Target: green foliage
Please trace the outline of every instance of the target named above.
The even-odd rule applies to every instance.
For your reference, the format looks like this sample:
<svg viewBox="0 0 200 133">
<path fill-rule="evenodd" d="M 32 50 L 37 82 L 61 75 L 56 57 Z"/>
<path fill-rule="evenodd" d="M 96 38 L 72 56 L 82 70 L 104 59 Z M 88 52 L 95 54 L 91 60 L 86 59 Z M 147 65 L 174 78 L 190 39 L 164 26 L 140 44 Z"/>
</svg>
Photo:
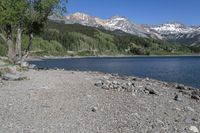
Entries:
<svg viewBox="0 0 200 133">
<path fill-rule="evenodd" d="M 67 51 L 74 51 L 73 54 L 82 55 L 84 56 L 89 55 L 108 55 L 123 54 L 128 55 L 126 54 L 141 55 L 160 55 L 183 54 L 189 54 L 191 53 L 191 49 L 182 45 L 161 40 L 158 40 L 150 38 L 144 38 L 125 33 L 121 31 L 122 32 L 116 31 L 109 31 L 101 29 L 84 26 L 77 24 L 70 24 L 58 23 L 50 21 L 47 26 L 45 31 L 39 35 L 45 40 L 49 41 L 55 40 L 61 44 L 65 49 Z"/>
<path fill-rule="evenodd" d="M 6 56 L 7 54 L 7 47 L 5 43 L 1 38 L 0 36 L 0 56 Z"/>
<path fill-rule="evenodd" d="M 27 7 L 26 8 L 27 2 L 27 0 L 1 0 L 0 3 L 0 24 L 2 25 L 6 25 L 8 24 L 12 25 L 16 25 L 21 20 L 24 13 Z"/>
<path fill-rule="evenodd" d="M 49 55 L 65 55 L 67 54 L 66 50 L 59 42 L 55 41 L 51 40 L 53 41 L 48 41 L 38 37 L 37 37 L 33 39 L 33 42 L 31 54 L 34 55 L 40 56 Z M 28 41 L 28 37 L 26 35 L 23 39 L 22 48 L 24 49 L 28 46 L 26 46 Z"/>
</svg>

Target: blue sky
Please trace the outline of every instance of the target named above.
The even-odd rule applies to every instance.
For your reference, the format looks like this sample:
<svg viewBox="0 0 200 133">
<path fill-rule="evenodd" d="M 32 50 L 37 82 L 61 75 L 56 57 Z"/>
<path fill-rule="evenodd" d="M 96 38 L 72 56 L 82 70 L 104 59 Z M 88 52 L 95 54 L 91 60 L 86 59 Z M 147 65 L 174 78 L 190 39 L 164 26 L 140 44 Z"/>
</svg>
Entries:
<svg viewBox="0 0 200 133">
<path fill-rule="evenodd" d="M 127 17 L 131 20 L 137 23 L 142 24 L 158 24 L 166 22 L 176 21 L 181 22 L 188 25 L 195 25 L 200 24 L 200 0 L 69 0 L 67 6 L 68 10 L 68 14 L 71 14 L 75 12 L 82 12 L 95 16 L 102 18 L 110 18 L 111 16 L 118 15 Z"/>
</svg>

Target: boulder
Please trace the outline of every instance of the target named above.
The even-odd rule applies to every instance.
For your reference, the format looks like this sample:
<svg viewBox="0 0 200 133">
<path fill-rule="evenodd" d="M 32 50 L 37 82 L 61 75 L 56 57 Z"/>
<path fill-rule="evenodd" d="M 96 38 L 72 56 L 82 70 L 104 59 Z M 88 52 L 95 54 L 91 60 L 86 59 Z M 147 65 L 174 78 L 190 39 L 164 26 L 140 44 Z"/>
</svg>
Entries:
<svg viewBox="0 0 200 133">
<path fill-rule="evenodd" d="M 8 67 L 8 72 L 14 74 L 16 74 L 18 70 L 17 71 L 18 67 L 16 66 L 8 66 L 7 69 Z"/>
<path fill-rule="evenodd" d="M 23 77 L 22 78 L 19 74 L 7 73 L 3 75 L 2 78 L 4 80 L 10 81 L 14 81 L 22 79 Z"/>
<path fill-rule="evenodd" d="M 21 64 L 21 67 L 25 67 L 28 68 L 29 67 L 29 63 L 27 62 L 21 62 L 20 66 Z"/>
<path fill-rule="evenodd" d="M 0 66 L 4 66 L 5 64 L 1 59 L 0 62 Z"/>
<path fill-rule="evenodd" d="M 36 67 L 36 65 L 32 64 L 31 64 L 27 67 L 30 69 L 35 69 Z"/>
</svg>

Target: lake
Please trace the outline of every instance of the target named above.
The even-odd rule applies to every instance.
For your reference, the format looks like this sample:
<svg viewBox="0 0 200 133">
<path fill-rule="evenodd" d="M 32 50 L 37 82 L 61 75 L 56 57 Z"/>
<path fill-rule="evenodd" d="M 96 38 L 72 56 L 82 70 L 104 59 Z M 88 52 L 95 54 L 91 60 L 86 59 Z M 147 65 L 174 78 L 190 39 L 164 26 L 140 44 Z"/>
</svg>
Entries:
<svg viewBox="0 0 200 133">
<path fill-rule="evenodd" d="M 180 83 L 198 88 L 200 88 L 200 56 L 154 56 L 150 57 L 98 57 L 76 58 L 54 59 L 47 59 L 40 61 L 29 61 L 29 63 L 34 64 L 41 68 L 63 68 L 67 70 L 93 71 L 98 71 L 110 73 L 117 73 L 121 75 L 135 76 L 140 77 L 147 77 L 163 81 Z"/>
</svg>

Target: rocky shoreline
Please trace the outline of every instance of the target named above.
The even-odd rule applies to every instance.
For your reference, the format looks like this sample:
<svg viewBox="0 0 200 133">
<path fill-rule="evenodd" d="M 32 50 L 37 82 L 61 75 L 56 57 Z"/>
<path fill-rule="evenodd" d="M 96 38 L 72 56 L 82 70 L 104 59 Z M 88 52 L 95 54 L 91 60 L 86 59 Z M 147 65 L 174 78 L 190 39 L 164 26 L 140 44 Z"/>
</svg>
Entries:
<svg viewBox="0 0 200 133">
<path fill-rule="evenodd" d="M 182 85 L 178 84 L 171 84 L 147 78 L 143 79 L 141 78 L 115 75 L 97 72 L 87 72 L 56 70 L 47 70 L 33 69 L 34 66 L 28 67 L 30 68 L 20 72 L 16 71 L 17 68 L 11 69 L 12 73 L 18 73 L 19 76 L 26 77 L 19 80 L 8 79 L 13 75 L 3 75 L 0 81 L 0 128 L 3 133 L 16 132 L 80 132 L 98 132 L 105 133 L 113 132 L 120 133 L 124 132 L 153 133 L 188 133 L 199 132 L 200 128 L 200 90 Z"/>
</svg>

